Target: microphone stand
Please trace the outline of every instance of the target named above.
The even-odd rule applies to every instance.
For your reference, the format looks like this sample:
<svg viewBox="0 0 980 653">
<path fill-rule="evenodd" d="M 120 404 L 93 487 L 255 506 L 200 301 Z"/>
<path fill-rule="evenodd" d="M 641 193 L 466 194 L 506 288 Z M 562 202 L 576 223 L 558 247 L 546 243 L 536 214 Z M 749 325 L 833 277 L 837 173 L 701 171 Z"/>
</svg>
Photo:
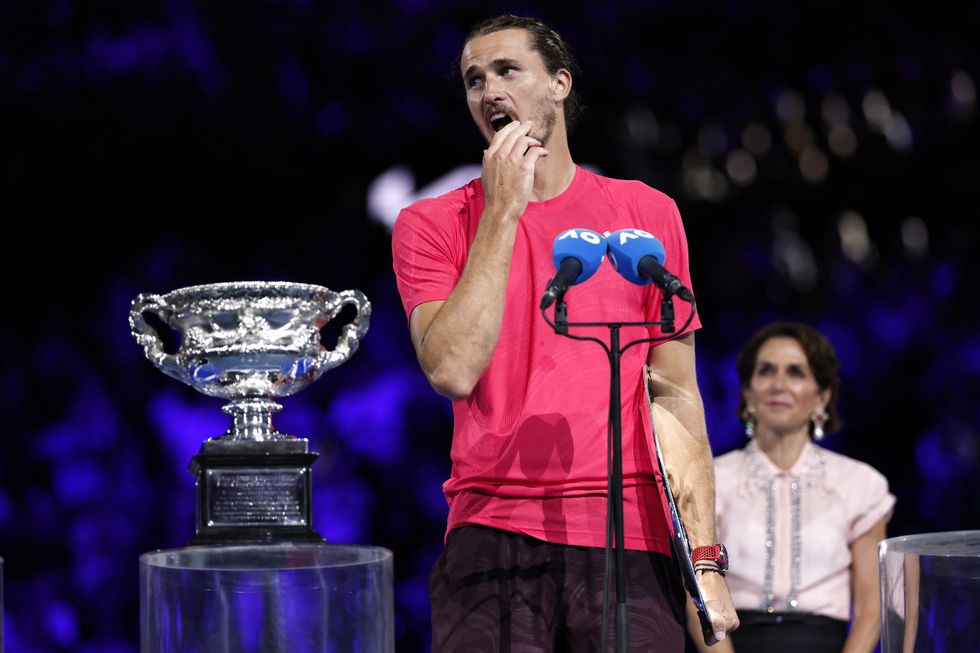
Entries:
<svg viewBox="0 0 980 653">
<path fill-rule="evenodd" d="M 637 344 L 670 340 L 673 335 L 635 340 L 620 347 L 620 329 L 625 326 L 659 326 L 664 334 L 674 334 L 674 310 L 671 297 L 664 295 L 661 304 L 661 322 L 568 322 L 566 305 L 563 296 L 557 298 L 554 311 L 555 317 L 553 322 L 549 319 L 545 309 L 540 309 L 545 320 L 556 333 L 572 339 L 597 342 L 606 351 L 610 365 L 610 441 L 608 447 L 610 451 L 607 498 L 606 568 L 604 578 L 604 598 L 602 628 L 603 632 L 603 653 L 607 650 L 609 569 L 610 534 L 614 537 L 614 548 L 616 572 L 616 653 L 626 653 L 629 649 L 629 619 L 626 602 L 625 555 L 623 499 L 621 388 L 621 355 L 630 348 Z M 605 327 L 609 329 L 610 338 L 608 346 L 599 338 L 571 335 L 568 331 L 569 327 Z M 682 333 L 691 322 L 696 312 L 696 305 L 691 301 L 691 312 L 681 329 Z M 608 532 L 610 520 L 613 525 L 613 533 Z"/>
</svg>

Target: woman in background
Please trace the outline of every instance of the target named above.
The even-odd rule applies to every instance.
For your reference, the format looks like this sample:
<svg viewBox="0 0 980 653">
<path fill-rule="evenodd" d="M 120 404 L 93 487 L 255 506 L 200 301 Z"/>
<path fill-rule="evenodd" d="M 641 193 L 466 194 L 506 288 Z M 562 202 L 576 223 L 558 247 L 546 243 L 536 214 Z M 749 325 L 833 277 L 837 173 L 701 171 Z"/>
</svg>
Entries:
<svg viewBox="0 0 980 653">
<path fill-rule="evenodd" d="M 736 360 L 742 399 L 739 410 L 749 441 L 746 446 L 716 459 L 716 508 L 719 538 L 727 547 L 732 564 L 726 576 L 742 626 L 728 639 L 707 649 L 698 631 L 696 619 L 690 619 L 692 637 L 699 651 L 715 653 L 766 653 L 772 651 L 796 653 L 867 653 L 873 651 L 879 639 L 880 621 L 877 551 L 895 502 L 884 477 L 870 466 L 825 449 L 813 442 L 839 426 L 835 403 L 839 386 L 837 357 L 829 341 L 814 329 L 797 323 L 777 323 L 764 327 L 744 347 Z"/>
</svg>

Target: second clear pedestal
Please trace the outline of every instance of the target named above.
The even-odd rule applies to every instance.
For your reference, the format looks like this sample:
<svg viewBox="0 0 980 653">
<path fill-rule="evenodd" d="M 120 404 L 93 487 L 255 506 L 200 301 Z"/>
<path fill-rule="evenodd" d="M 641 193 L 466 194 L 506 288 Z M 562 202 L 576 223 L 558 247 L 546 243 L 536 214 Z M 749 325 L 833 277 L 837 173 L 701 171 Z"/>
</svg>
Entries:
<svg viewBox="0 0 980 653">
<path fill-rule="evenodd" d="M 972 653 L 980 650 L 980 531 L 957 531 L 952 532 L 915 535 L 886 539 L 879 546 L 879 560 L 882 606 L 882 653 Z"/>
<path fill-rule="evenodd" d="M 140 558 L 141 596 L 141 653 L 390 653 L 394 651 L 392 553 L 384 548 L 319 544 L 279 544 L 240 546 L 200 546 L 145 554 Z"/>
</svg>

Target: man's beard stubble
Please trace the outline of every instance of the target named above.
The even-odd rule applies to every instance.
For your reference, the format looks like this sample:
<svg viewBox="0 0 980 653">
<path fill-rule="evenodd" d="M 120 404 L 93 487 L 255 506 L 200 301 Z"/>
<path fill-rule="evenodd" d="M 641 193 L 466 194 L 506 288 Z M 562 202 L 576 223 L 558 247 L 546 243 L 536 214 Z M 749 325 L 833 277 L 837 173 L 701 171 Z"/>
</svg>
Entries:
<svg viewBox="0 0 980 653">
<path fill-rule="evenodd" d="M 548 98 L 543 98 L 536 103 L 535 108 L 538 110 L 533 113 L 529 119 L 534 122 L 534 126 L 529 134 L 529 136 L 539 141 L 546 149 L 554 131 L 555 124 L 557 123 L 557 110 L 552 100 Z M 489 136 L 483 135 L 489 146 L 495 133 L 491 133 Z"/>
</svg>

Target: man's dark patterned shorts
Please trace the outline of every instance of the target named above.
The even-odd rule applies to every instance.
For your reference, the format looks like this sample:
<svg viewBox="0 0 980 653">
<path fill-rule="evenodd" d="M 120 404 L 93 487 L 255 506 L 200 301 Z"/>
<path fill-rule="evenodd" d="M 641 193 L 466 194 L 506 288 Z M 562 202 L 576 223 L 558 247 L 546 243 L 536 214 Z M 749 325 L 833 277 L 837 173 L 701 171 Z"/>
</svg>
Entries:
<svg viewBox="0 0 980 653">
<path fill-rule="evenodd" d="M 553 544 L 522 535 L 480 526 L 467 526 L 452 530 L 429 579 L 429 591 L 432 604 L 433 652 L 438 653 L 601 653 L 604 549 Z M 681 653 L 684 649 L 684 593 L 671 558 L 657 552 L 625 551 L 631 653 Z M 611 580 L 608 650 L 613 651 L 615 596 L 615 581 Z"/>
</svg>

